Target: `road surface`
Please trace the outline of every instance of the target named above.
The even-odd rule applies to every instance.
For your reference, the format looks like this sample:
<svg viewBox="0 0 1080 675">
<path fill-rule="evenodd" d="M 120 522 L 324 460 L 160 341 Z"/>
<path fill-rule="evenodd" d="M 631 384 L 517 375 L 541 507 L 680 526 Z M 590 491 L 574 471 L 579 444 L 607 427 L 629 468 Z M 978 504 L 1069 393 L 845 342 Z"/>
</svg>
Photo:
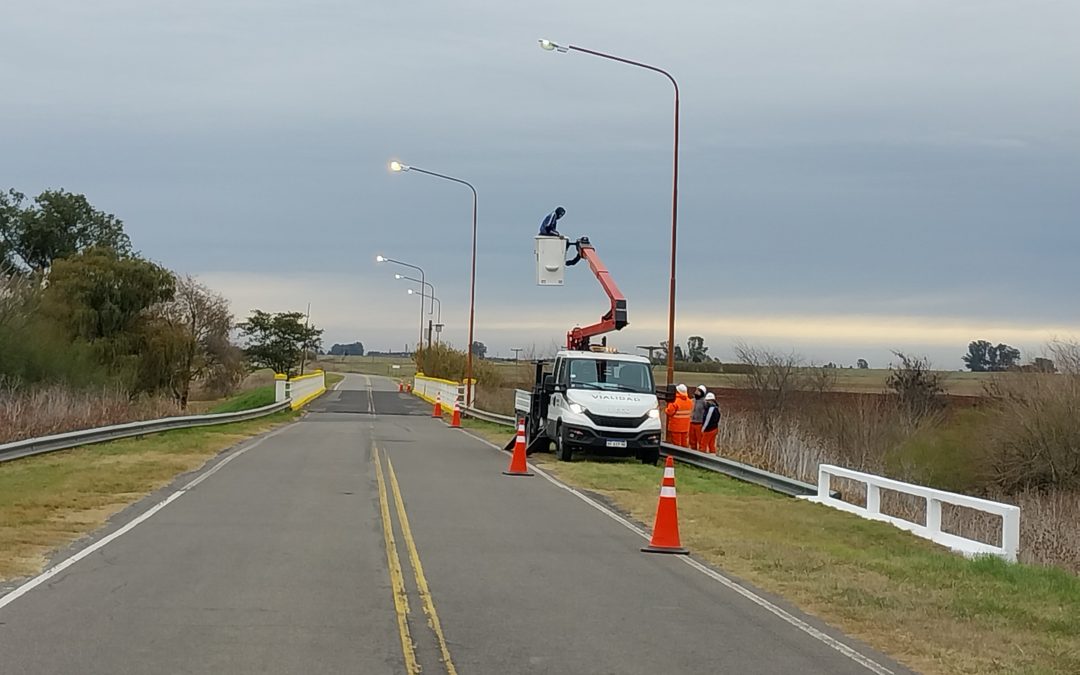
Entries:
<svg viewBox="0 0 1080 675">
<path fill-rule="evenodd" d="M 504 675 L 510 673 L 698 673 L 835 675 L 910 672 L 791 609 L 788 614 L 754 595 L 741 594 L 676 557 L 639 553 L 642 538 L 604 512 L 543 477 L 504 477 L 508 456 L 430 417 L 429 408 L 381 378 L 350 374 L 338 389 L 315 401 L 305 419 L 224 455 L 201 472 L 121 513 L 107 529 L 82 547 L 85 557 L 17 597 L 0 599 L 0 673 L 14 674 L 239 673 L 448 673 Z M 102 546 L 102 536 L 119 535 Z"/>
</svg>

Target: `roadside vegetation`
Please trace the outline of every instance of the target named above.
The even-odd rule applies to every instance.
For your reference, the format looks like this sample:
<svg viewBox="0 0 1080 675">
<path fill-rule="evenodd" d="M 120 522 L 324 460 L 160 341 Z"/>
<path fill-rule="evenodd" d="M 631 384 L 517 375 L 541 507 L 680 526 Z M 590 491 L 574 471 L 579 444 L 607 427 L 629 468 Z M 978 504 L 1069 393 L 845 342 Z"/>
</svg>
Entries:
<svg viewBox="0 0 1080 675">
<path fill-rule="evenodd" d="M 225 298 L 189 276 L 174 272 L 136 253 L 119 217 L 93 207 L 84 195 L 48 189 L 32 199 L 11 188 L 0 196 L 0 443 L 41 435 L 188 412 L 206 407 L 200 402 L 225 399 L 242 390 L 251 370 L 269 367 L 292 375 L 319 348 L 321 332 L 299 312 L 272 314 L 254 310 L 245 322 L 236 322 Z M 244 347 L 234 344 L 231 337 L 237 329 L 244 338 Z"/>
<path fill-rule="evenodd" d="M 285 412 L 266 418 L 227 425 L 170 431 L 148 436 L 101 444 L 0 463 L 0 581 L 34 574 L 40 571 L 51 553 L 102 526 L 111 516 L 150 493 L 169 484 L 177 475 L 197 469 L 217 454 L 244 439 L 294 419 L 295 413 Z"/>
</svg>

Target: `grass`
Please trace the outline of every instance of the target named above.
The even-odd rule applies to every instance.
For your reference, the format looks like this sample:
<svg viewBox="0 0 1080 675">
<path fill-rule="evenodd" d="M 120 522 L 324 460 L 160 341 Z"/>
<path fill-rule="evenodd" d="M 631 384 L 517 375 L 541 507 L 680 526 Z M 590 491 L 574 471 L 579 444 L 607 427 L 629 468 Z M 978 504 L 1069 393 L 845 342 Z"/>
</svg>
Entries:
<svg viewBox="0 0 1080 675">
<path fill-rule="evenodd" d="M 198 468 L 215 455 L 246 438 L 266 431 L 294 418 L 295 413 L 287 412 L 256 420 L 212 427 L 178 430 L 142 437 L 83 447 L 0 464 L 0 581 L 35 574 L 41 570 L 51 552 L 102 526 L 114 514 L 148 494 L 168 484 L 178 475 Z"/>
<path fill-rule="evenodd" d="M 785 497 L 709 472 L 681 465 L 677 469 L 681 535 L 693 554 L 759 587 L 782 596 L 833 625 L 928 675 L 963 673 L 1027 675 L 1080 672 L 1080 579 L 1058 569 L 1008 564 L 994 558 L 968 560 L 895 528 L 823 507 Z M 652 526 L 662 470 L 632 460 L 557 462 L 550 454 L 534 454 L 530 460 L 567 483 L 597 493 L 636 520 Z M 512 435 L 508 428 L 468 419 L 462 425 L 501 446 Z"/>
<path fill-rule="evenodd" d="M 216 405 L 209 410 L 210 413 L 222 413 L 235 412 L 257 408 L 275 403 L 275 385 L 264 385 L 241 393 L 227 399 Z"/>
<path fill-rule="evenodd" d="M 324 376 L 325 378 L 325 386 L 328 390 L 343 380 L 344 380 L 345 376 L 343 374 L 326 372 Z"/>
</svg>

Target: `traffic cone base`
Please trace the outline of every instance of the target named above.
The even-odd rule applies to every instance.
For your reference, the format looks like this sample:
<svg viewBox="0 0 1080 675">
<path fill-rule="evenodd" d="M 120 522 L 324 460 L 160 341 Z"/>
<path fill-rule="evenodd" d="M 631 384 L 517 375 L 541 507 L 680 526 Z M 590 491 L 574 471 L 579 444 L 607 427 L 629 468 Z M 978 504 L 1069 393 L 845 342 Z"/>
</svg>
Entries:
<svg viewBox="0 0 1080 675">
<path fill-rule="evenodd" d="M 678 524 L 674 469 L 673 458 L 669 456 L 666 460 L 658 504 L 652 533 L 649 545 L 641 549 L 642 552 L 677 554 L 689 554 L 688 550 L 681 546 Z"/>
<path fill-rule="evenodd" d="M 525 432 L 524 420 L 519 420 L 516 439 L 510 465 L 508 469 L 502 473 L 509 476 L 533 476 L 534 474 L 528 471 L 526 455 Z"/>
</svg>

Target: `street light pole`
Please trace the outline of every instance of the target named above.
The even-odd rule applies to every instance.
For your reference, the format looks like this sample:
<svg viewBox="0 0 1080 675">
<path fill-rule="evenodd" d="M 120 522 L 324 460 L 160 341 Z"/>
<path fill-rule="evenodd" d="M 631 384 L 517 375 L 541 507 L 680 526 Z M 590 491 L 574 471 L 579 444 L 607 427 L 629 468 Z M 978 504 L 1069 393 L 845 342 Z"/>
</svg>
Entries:
<svg viewBox="0 0 1080 675">
<path fill-rule="evenodd" d="M 417 348 L 417 368 L 420 369 L 420 358 L 423 348 L 423 317 L 424 309 L 423 294 L 425 273 L 421 267 L 408 263 L 393 259 L 378 254 L 375 261 L 379 263 L 388 262 L 418 270 L 421 275 L 421 299 L 422 299 L 419 318 L 419 342 Z"/>
<path fill-rule="evenodd" d="M 670 73 L 658 67 L 621 57 L 572 45 L 564 46 L 542 38 L 539 42 L 542 49 L 563 53 L 575 51 L 627 64 L 660 73 L 670 81 L 674 88 L 674 136 L 670 258 L 669 301 L 667 363 L 667 383 L 670 387 L 674 382 L 675 313 L 676 291 L 676 261 L 679 152 L 679 118 L 680 100 L 678 83 Z"/>
<path fill-rule="evenodd" d="M 406 280 L 421 284 L 421 285 L 429 290 L 428 299 L 434 299 L 434 288 L 432 284 L 421 279 L 417 279 L 406 275 L 395 274 L 395 279 L 400 280 Z M 428 312 L 429 316 L 434 310 L 434 304 L 429 302 L 428 307 Z"/>
<path fill-rule="evenodd" d="M 431 308 L 433 312 L 437 303 L 437 316 L 434 324 L 438 326 L 441 332 L 441 302 L 438 298 L 434 296 L 432 288 L 432 293 L 428 298 L 432 301 Z M 429 318 L 428 339 L 428 348 L 431 349 L 432 340 L 431 321 Z M 408 294 L 414 295 L 415 291 L 412 289 L 408 289 Z M 429 317 L 433 313 L 429 310 Z M 401 277 L 408 279 L 411 279 L 408 277 Z M 414 279 L 410 280 L 419 281 Z"/>
<path fill-rule="evenodd" d="M 391 171 L 396 172 L 416 171 L 420 173 L 465 185 L 471 190 L 473 198 L 472 221 L 472 241 L 470 287 L 470 304 L 468 330 L 468 340 L 466 362 L 466 406 L 471 405 L 472 399 L 474 325 L 475 309 L 476 254 L 477 240 L 477 214 L 478 198 L 476 188 L 470 183 L 461 179 L 412 166 L 406 165 L 393 160 L 390 164 Z"/>
</svg>

